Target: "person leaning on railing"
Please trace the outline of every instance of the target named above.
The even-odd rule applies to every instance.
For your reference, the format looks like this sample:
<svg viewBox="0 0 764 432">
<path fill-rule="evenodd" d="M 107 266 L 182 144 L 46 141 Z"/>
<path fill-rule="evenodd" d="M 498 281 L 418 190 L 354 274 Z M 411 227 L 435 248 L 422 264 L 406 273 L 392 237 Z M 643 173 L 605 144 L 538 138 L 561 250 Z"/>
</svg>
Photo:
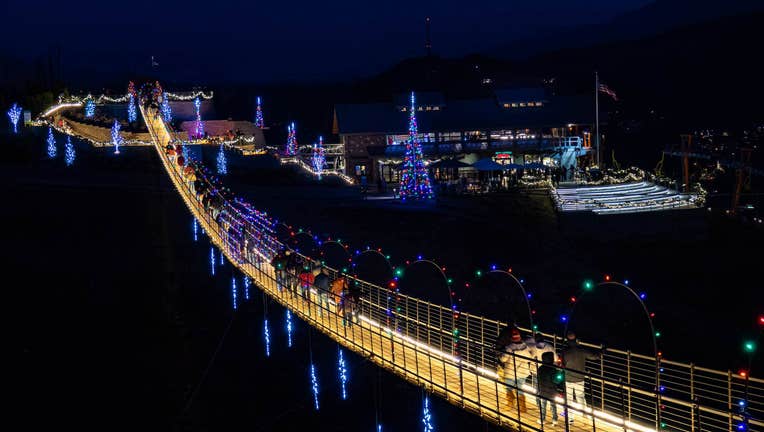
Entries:
<svg viewBox="0 0 764 432">
<path fill-rule="evenodd" d="M 502 378 L 507 387 L 506 394 L 507 401 L 510 408 L 514 406 L 516 398 L 521 413 L 527 412 L 525 394 L 520 390 L 527 378 L 531 374 L 530 361 L 532 354 L 531 348 L 523 341 L 519 328 L 513 326 L 509 329 L 510 335 L 510 342 L 503 346 L 498 346 L 498 352 L 499 366 L 497 372 L 501 380 Z M 532 369 L 535 371 L 535 364 Z"/>
<path fill-rule="evenodd" d="M 583 411 L 587 404 L 585 394 L 585 384 L 586 360 L 599 360 L 602 354 L 592 352 L 579 345 L 575 333 L 571 331 L 566 334 L 567 343 L 566 347 L 561 350 L 561 357 L 563 366 L 567 369 L 566 378 L 566 397 L 569 405 L 573 402 L 580 404 Z M 568 416 L 571 423 L 574 418 L 572 414 Z"/>
</svg>

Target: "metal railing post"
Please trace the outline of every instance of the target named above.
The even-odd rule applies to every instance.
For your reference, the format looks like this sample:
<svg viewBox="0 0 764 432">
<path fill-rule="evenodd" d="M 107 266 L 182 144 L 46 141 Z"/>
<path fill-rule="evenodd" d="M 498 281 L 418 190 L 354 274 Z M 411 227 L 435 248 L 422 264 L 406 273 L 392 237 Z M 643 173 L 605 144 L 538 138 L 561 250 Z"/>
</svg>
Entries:
<svg viewBox="0 0 764 432">
<path fill-rule="evenodd" d="M 695 432 L 695 408 L 696 406 L 694 402 L 695 400 L 695 395 L 694 376 L 695 368 L 694 363 L 690 363 L 690 389 L 691 411 L 690 410 L 691 418 L 691 432 Z"/>
</svg>

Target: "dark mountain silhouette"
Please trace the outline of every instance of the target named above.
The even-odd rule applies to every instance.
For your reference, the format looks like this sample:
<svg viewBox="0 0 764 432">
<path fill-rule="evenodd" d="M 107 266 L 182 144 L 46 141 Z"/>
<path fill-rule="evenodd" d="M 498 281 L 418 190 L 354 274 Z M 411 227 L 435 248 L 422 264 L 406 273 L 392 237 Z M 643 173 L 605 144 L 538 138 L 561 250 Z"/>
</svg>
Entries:
<svg viewBox="0 0 764 432">
<path fill-rule="evenodd" d="M 606 23 L 581 27 L 552 33 L 540 34 L 535 37 L 509 43 L 491 51 L 493 55 L 505 58 L 518 59 L 538 54 L 546 51 L 570 48 L 579 48 L 604 43 L 639 39 L 667 31 L 675 28 L 731 16 L 758 11 L 764 11 L 764 3 L 760 0 L 731 0 L 723 1 L 717 0 L 705 1 L 683 0 L 658 0 L 643 7 L 621 15 Z"/>
</svg>

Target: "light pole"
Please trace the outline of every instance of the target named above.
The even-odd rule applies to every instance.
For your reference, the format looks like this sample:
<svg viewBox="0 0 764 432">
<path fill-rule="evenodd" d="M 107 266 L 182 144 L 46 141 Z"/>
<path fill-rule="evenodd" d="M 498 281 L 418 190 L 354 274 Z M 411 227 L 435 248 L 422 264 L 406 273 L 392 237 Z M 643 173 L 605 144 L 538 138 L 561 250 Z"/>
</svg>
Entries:
<svg viewBox="0 0 764 432">
<path fill-rule="evenodd" d="M 515 276 L 511 273 L 507 271 L 499 269 L 493 269 L 488 272 L 490 274 L 498 274 L 508 276 L 522 292 L 523 298 L 526 304 L 530 324 L 530 328 L 533 336 L 535 337 L 535 333 L 538 327 L 534 324 L 533 316 L 533 312 L 530 303 L 529 299 L 528 294 L 522 282 Z"/>
</svg>

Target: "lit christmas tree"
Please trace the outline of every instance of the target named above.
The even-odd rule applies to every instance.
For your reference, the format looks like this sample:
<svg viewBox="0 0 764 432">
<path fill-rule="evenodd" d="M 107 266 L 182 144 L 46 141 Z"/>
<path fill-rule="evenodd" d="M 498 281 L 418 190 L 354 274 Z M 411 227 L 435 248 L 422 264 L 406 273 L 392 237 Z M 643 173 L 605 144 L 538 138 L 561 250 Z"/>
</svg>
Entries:
<svg viewBox="0 0 764 432">
<path fill-rule="evenodd" d="M 115 147 L 115 154 L 119 154 L 119 146 L 122 144 L 123 140 L 120 135 L 120 131 L 121 127 L 118 121 L 115 118 L 111 132 L 112 142 Z"/>
<path fill-rule="evenodd" d="M 313 144 L 313 152 L 311 160 L 313 168 L 319 180 L 321 179 L 323 170 L 326 162 L 322 136 L 319 136 L 319 140 L 318 144 Z"/>
<path fill-rule="evenodd" d="M 223 175 L 227 174 L 227 161 L 224 150 L 224 145 L 221 143 L 217 157 L 217 172 L 219 175 Z"/>
<path fill-rule="evenodd" d="M 172 111 L 169 103 L 169 99 L 166 92 L 162 94 L 162 99 L 161 108 L 162 116 L 165 122 L 171 122 L 172 120 Z"/>
<path fill-rule="evenodd" d="M 128 121 L 131 123 L 137 121 L 137 112 L 135 104 L 135 96 L 136 94 L 134 84 L 131 80 L 128 87 Z"/>
<path fill-rule="evenodd" d="M 47 140 L 47 153 L 49 158 L 52 159 L 56 157 L 57 153 L 57 148 L 55 139 L 53 135 L 52 129 L 50 126 L 49 128 Z"/>
<path fill-rule="evenodd" d="M 264 119 L 262 110 L 261 105 L 261 99 L 258 95 L 257 99 L 257 103 L 255 119 L 255 123 L 256 127 L 260 128 L 264 128 Z"/>
<path fill-rule="evenodd" d="M 71 137 L 67 136 L 65 147 L 65 153 L 64 155 L 66 166 L 71 166 L 73 163 L 76 157 L 74 146 L 71 142 Z"/>
<path fill-rule="evenodd" d="M 195 134 L 195 138 L 199 139 L 204 137 L 204 126 L 201 117 L 200 113 L 201 101 L 198 96 L 194 100 L 194 105 L 196 112 Z"/>
<path fill-rule="evenodd" d="M 297 152 L 298 146 L 296 138 L 296 127 L 293 121 L 288 127 L 288 134 L 285 152 L 286 156 L 292 157 L 296 156 Z"/>
<path fill-rule="evenodd" d="M 91 118 L 94 116 L 96 107 L 94 100 L 92 98 L 88 98 L 86 103 L 85 106 L 85 117 L 87 118 Z"/>
<path fill-rule="evenodd" d="M 14 133 L 18 133 L 17 128 L 18 121 L 22 113 L 22 108 L 18 104 L 14 103 L 7 113 L 8 116 L 13 126 Z"/>
<path fill-rule="evenodd" d="M 409 139 L 406 144 L 406 148 L 401 175 L 400 188 L 400 196 L 402 201 L 409 199 L 428 199 L 434 197 L 428 173 L 424 163 L 422 148 L 418 136 L 418 130 L 416 118 L 415 101 L 414 93 L 412 91 L 411 96 L 411 103 L 409 119 Z"/>
</svg>

